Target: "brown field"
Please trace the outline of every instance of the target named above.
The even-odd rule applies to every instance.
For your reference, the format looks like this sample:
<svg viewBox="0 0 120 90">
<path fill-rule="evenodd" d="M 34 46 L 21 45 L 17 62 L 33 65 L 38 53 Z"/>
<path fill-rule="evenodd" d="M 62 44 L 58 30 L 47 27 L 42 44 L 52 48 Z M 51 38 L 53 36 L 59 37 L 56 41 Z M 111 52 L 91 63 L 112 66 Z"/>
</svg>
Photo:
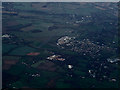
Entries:
<svg viewBox="0 0 120 90">
<path fill-rule="evenodd" d="M 41 63 L 37 68 L 41 70 L 54 71 L 56 70 L 56 68 L 53 62 L 48 61 L 44 63 Z"/>
<path fill-rule="evenodd" d="M 36 56 L 40 54 L 39 52 L 32 52 L 27 54 L 29 56 Z"/>
<path fill-rule="evenodd" d="M 2 66 L 3 70 L 8 70 L 10 67 L 18 62 L 18 60 L 3 60 L 3 68 Z"/>
<path fill-rule="evenodd" d="M 24 28 L 20 29 L 23 31 L 29 31 L 34 29 L 34 27 L 33 26 L 29 26 Z"/>
<path fill-rule="evenodd" d="M 49 88 L 51 88 L 55 87 L 56 79 L 59 77 L 56 77 L 52 79 L 47 83 L 47 87 Z"/>
<path fill-rule="evenodd" d="M 95 7 L 101 10 L 107 10 L 105 9 L 97 6 Z"/>
<path fill-rule="evenodd" d="M 16 21 L 8 21 L 7 24 L 9 26 L 14 26 L 20 24 Z"/>
</svg>

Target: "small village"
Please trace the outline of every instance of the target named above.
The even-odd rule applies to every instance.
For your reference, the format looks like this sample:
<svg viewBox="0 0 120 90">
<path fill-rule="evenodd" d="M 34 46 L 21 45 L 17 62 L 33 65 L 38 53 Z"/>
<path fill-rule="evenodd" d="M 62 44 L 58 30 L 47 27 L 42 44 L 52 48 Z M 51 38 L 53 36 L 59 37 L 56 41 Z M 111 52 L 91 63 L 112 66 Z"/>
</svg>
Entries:
<svg viewBox="0 0 120 90">
<path fill-rule="evenodd" d="M 120 59 L 119 58 L 115 58 L 115 59 L 108 58 L 107 61 L 111 63 L 115 63 L 120 62 Z"/>
<path fill-rule="evenodd" d="M 63 49 L 68 49 L 72 51 L 74 51 L 80 53 L 85 56 L 88 55 L 89 55 L 94 58 L 96 57 L 94 56 L 99 56 L 102 54 L 98 53 L 104 50 L 107 50 L 109 52 L 114 52 L 114 49 L 111 48 L 103 44 L 101 45 L 99 45 L 99 42 L 95 43 L 94 42 L 89 40 L 90 39 L 84 39 L 81 41 L 76 40 L 75 37 L 63 36 L 65 37 L 60 37 L 62 38 L 58 39 L 57 44 L 59 46 Z"/>
</svg>

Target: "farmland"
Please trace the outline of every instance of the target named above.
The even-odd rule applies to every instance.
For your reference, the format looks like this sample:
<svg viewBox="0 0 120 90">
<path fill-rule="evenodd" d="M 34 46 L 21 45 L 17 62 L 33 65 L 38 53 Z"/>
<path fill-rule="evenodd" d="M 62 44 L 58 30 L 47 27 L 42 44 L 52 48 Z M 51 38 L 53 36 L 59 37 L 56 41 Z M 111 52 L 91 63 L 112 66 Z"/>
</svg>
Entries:
<svg viewBox="0 0 120 90">
<path fill-rule="evenodd" d="M 68 2 L 70 3 L 44 2 L 37 3 L 29 2 L 4 2 L 2 6 L 2 11 L 3 9 L 2 16 L 3 21 L 2 28 L 3 26 L 2 35 L 2 43 L 3 49 L 2 47 L 3 75 L 3 88 L 119 88 L 119 76 L 120 67 L 118 66 L 120 59 L 118 56 L 119 49 L 118 51 L 118 15 L 117 17 L 118 9 L 118 3 L 82 3 L 76 2 L 78 3 Z M 70 69 L 69 66 L 73 66 Z"/>
</svg>

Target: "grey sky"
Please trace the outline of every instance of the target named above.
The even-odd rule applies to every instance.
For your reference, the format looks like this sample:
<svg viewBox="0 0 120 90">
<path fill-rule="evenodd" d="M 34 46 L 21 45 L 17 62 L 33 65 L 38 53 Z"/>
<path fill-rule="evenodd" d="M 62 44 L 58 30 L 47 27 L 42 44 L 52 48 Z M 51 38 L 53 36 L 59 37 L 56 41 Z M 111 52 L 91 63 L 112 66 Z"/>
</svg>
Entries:
<svg viewBox="0 0 120 90">
<path fill-rule="evenodd" d="M 0 0 L 0 1 L 5 2 L 116 2 L 120 1 L 120 0 Z"/>
</svg>

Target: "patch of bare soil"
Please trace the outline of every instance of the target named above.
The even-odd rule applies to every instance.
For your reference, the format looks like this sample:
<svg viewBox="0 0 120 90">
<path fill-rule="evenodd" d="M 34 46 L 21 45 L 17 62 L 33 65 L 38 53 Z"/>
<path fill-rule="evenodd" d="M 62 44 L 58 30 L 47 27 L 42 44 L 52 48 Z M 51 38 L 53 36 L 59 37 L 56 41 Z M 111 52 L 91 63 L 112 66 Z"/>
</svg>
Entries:
<svg viewBox="0 0 120 90">
<path fill-rule="evenodd" d="M 41 70 L 54 71 L 56 70 L 56 68 L 53 62 L 48 61 L 44 63 L 41 63 L 37 68 Z"/>
<path fill-rule="evenodd" d="M 5 70 L 11 69 L 10 68 L 10 67 L 18 62 L 18 60 L 3 60 L 3 65 L 2 69 Z"/>
<path fill-rule="evenodd" d="M 23 31 L 30 31 L 34 29 L 34 27 L 33 26 L 29 26 L 24 28 L 20 29 Z"/>
<path fill-rule="evenodd" d="M 54 88 L 55 87 L 56 79 L 59 77 L 56 77 L 52 79 L 47 83 L 47 87 L 50 88 Z"/>
<path fill-rule="evenodd" d="M 7 24 L 9 26 L 14 26 L 20 24 L 16 21 L 8 21 Z"/>
<path fill-rule="evenodd" d="M 100 9 L 101 10 L 107 10 L 104 8 L 96 6 L 96 8 Z"/>
</svg>

